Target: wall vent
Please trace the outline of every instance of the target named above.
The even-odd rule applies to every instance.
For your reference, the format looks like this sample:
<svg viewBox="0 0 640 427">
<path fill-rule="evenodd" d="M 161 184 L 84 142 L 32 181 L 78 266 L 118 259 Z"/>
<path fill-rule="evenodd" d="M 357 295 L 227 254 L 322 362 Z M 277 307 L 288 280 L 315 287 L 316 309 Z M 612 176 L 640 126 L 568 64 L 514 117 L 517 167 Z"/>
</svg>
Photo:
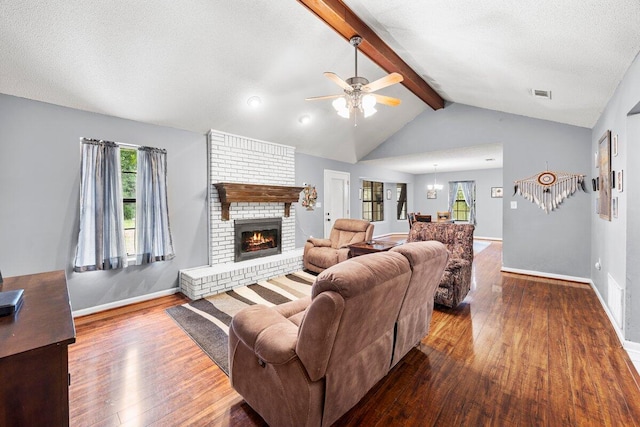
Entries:
<svg viewBox="0 0 640 427">
<path fill-rule="evenodd" d="M 532 89 L 530 91 L 531 95 L 535 97 L 536 98 L 551 99 L 551 91 L 546 90 Z"/>
<path fill-rule="evenodd" d="M 608 299 L 607 304 L 612 315 L 617 325 L 620 329 L 623 329 L 624 290 L 613 278 L 610 274 L 607 274 L 608 292 Z"/>
</svg>

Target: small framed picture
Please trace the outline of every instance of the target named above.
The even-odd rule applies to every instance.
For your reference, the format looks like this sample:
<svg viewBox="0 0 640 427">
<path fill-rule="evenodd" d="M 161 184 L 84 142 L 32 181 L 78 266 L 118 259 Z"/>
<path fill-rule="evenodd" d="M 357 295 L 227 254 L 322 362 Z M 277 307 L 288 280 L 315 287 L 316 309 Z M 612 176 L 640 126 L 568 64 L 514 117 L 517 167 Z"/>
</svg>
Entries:
<svg viewBox="0 0 640 427">
<path fill-rule="evenodd" d="M 596 178 L 592 178 L 592 189 L 594 192 L 597 191 Z"/>
<path fill-rule="evenodd" d="M 617 183 L 617 188 L 618 192 L 623 192 L 623 170 L 621 170 L 618 172 Z"/>
<path fill-rule="evenodd" d="M 491 187 L 491 198 L 503 198 L 503 187 Z"/>
<path fill-rule="evenodd" d="M 615 171 L 612 171 L 611 174 L 611 187 L 612 189 L 616 189 L 616 181 L 617 175 Z"/>
<path fill-rule="evenodd" d="M 599 168 L 599 157 L 598 152 L 595 152 L 594 154 L 595 164 L 595 168 Z"/>
<path fill-rule="evenodd" d="M 614 197 L 613 199 L 612 197 L 612 214 L 614 218 L 618 218 L 618 197 Z"/>
<path fill-rule="evenodd" d="M 612 155 L 614 156 L 618 156 L 618 136 L 617 134 L 613 134 L 612 137 Z"/>
<path fill-rule="evenodd" d="M 427 190 L 427 199 L 436 199 L 437 197 L 437 190 L 433 189 L 435 190 Z"/>
</svg>

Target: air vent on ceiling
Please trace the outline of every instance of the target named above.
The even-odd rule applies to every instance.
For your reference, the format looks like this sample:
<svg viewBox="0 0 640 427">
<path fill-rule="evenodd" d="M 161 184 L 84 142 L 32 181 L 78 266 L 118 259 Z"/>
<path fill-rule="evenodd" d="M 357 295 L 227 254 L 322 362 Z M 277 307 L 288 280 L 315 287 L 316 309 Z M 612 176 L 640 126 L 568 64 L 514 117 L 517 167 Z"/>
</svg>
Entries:
<svg viewBox="0 0 640 427">
<path fill-rule="evenodd" d="M 531 89 L 530 91 L 531 95 L 537 98 L 550 99 L 551 99 L 551 91 L 535 89 Z"/>
</svg>

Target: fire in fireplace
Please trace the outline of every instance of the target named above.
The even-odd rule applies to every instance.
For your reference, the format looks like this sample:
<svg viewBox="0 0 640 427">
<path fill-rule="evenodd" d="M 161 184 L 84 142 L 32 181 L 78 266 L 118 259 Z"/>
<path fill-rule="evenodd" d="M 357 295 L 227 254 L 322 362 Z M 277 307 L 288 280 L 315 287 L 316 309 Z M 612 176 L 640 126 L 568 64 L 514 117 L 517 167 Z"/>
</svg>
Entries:
<svg viewBox="0 0 640 427">
<path fill-rule="evenodd" d="M 234 224 L 235 234 L 235 262 L 261 257 L 273 255 L 281 253 L 281 236 L 282 218 L 267 218 L 264 219 L 236 220 Z"/>
</svg>

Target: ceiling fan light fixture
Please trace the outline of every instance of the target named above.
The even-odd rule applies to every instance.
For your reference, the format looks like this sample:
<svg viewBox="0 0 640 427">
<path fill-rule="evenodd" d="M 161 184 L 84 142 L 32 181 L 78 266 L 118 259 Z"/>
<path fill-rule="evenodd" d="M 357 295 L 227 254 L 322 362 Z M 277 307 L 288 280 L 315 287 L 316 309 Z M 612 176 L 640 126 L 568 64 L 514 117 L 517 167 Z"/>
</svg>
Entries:
<svg viewBox="0 0 640 427">
<path fill-rule="evenodd" d="M 349 118 L 350 116 L 350 107 L 347 102 L 347 100 L 343 97 L 339 97 L 341 98 L 336 98 L 332 103 L 332 105 L 336 111 L 338 115 L 344 118 Z"/>
</svg>

